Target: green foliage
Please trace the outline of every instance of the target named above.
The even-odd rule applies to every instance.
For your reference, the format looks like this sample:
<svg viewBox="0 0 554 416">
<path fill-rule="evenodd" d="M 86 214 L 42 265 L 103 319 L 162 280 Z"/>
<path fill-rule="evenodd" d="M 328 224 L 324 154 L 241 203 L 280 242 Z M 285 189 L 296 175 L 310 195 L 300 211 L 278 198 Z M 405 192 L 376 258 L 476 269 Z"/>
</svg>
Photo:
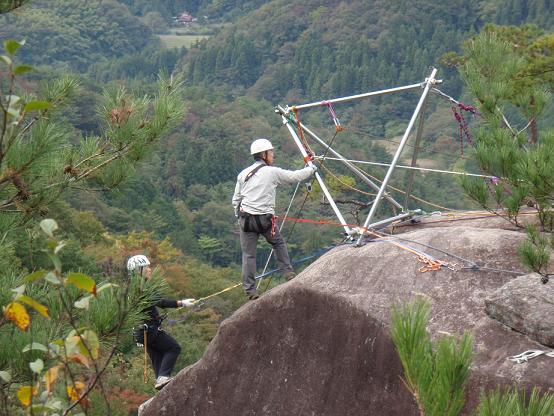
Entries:
<svg viewBox="0 0 554 416">
<path fill-rule="evenodd" d="M 190 261 L 185 266 L 185 270 L 190 282 L 190 289 L 196 298 L 204 297 L 237 283 L 238 273 L 228 268 L 217 269 L 209 266 L 198 261 Z"/>
<path fill-rule="evenodd" d="M 5 13 L 10 12 L 22 6 L 30 0 L 0 0 L 0 13 Z"/>
<path fill-rule="evenodd" d="M 199 246 L 200 250 L 204 253 L 210 261 L 215 255 L 223 250 L 221 241 L 216 238 L 212 238 L 206 235 L 201 235 L 198 241 Z"/>
<path fill-rule="evenodd" d="M 122 57 L 112 58 L 108 60 L 92 63 L 88 69 L 87 73 L 95 80 L 102 83 L 114 80 L 129 79 L 137 79 L 144 78 L 149 81 L 154 80 L 161 70 L 169 73 L 173 73 L 181 57 L 186 54 L 186 49 L 163 49 L 158 43 L 152 42 L 152 44 L 136 52 L 127 54 Z"/>
<path fill-rule="evenodd" d="M 524 26 L 520 28 L 504 28 L 488 24 L 480 35 L 464 43 L 464 63 L 461 69 L 461 75 L 472 93 L 476 96 L 487 119 L 497 127 L 505 123 L 501 109 L 507 104 L 514 105 L 531 124 L 529 141 L 535 144 L 537 140 L 537 133 L 534 129 L 537 117 L 543 113 L 551 95 L 545 92 L 545 87 L 554 81 L 550 73 L 546 68 L 551 68 L 554 63 L 550 55 L 554 44 L 553 34 L 547 34 L 532 26 Z"/>
<path fill-rule="evenodd" d="M 430 307 L 426 301 L 419 299 L 412 303 L 399 308 L 395 307 L 392 313 L 392 338 L 403 366 L 406 386 L 415 399 L 422 415 L 459 415 L 465 403 L 464 391 L 472 358 L 472 345 L 471 336 L 466 333 L 459 339 L 452 337 L 444 337 L 439 339 L 434 346 L 426 330 Z"/>
<path fill-rule="evenodd" d="M 125 351 L 131 347 L 129 333 L 144 319 L 143 310 L 167 292 L 167 284 L 154 273 L 153 278 L 146 281 L 140 278 L 114 278 L 97 284 L 92 278 L 82 273 L 62 273 L 62 264 L 59 254 L 64 248 L 64 242 L 55 238 L 57 223 L 52 220 L 43 220 L 40 225 L 47 238 L 47 252 L 55 268 L 36 272 L 24 277 L 13 275 L 0 278 L 0 303 L 3 307 L 4 317 L 0 321 L 0 368 L 10 376 L 11 383 L 1 385 L 4 398 L 17 390 L 19 400 L 24 407 L 43 406 L 43 410 L 34 407 L 34 414 L 48 414 L 55 409 L 67 415 L 77 404 L 77 398 L 81 398 L 81 405 L 86 405 L 88 395 L 107 367 L 116 348 Z M 63 393 L 65 386 L 74 386 L 74 390 Z M 27 312 L 28 307 L 35 312 Z M 18 327 L 17 331 L 10 323 Z"/>
<path fill-rule="evenodd" d="M 517 225 L 522 204 L 526 204 L 536 210 L 542 232 L 552 232 L 554 189 L 554 130 L 539 130 L 539 120 L 551 103 L 551 97 L 548 88 L 554 84 L 550 71 L 543 69 L 554 67 L 554 60 L 551 53 L 554 49 L 554 35 L 543 31 L 534 26 L 504 27 L 490 25 L 485 27 L 484 31 L 464 44 L 464 54 L 460 71 L 470 91 L 475 95 L 480 110 L 485 120 L 476 138 L 477 143 L 474 154 L 477 162 L 482 171 L 497 178 L 489 187 L 490 194 L 483 184 L 471 179 L 463 178 L 462 185 L 468 194 L 483 207 L 492 211 L 497 210 Z M 547 242 L 549 237 L 540 235 L 535 227 L 529 227 L 527 231 L 529 239 L 518 249 L 523 263 L 532 270 L 546 277 L 551 250 Z M 516 129 L 516 123 L 527 123 L 521 130 Z M 505 113 L 512 115 L 513 121 L 509 122 Z"/>
<path fill-rule="evenodd" d="M 523 263 L 527 267 L 531 270 L 541 275 L 546 278 L 543 282 L 548 282 L 549 271 L 548 267 L 550 262 L 550 258 L 554 250 L 554 234 L 551 233 L 548 235 L 539 232 L 535 226 L 531 225 L 526 227 L 528 239 L 522 243 L 518 249 L 518 252 Z"/>
<path fill-rule="evenodd" d="M 554 19 L 549 8 L 549 4 L 541 0 L 509 0 L 505 1 L 497 0 L 484 0 L 481 7 L 484 17 L 503 25 L 519 25 L 523 21 L 539 25 L 544 28 L 551 28 L 554 24 Z"/>
<path fill-rule="evenodd" d="M 319 2 L 310 2 L 292 7 L 286 2 L 273 1 L 270 7 L 261 8 L 250 15 L 248 21 L 224 30 L 209 44 L 200 44 L 189 60 L 188 74 L 193 83 L 221 82 L 251 86 L 254 95 L 275 101 L 293 91 L 295 96 L 309 98 L 358 92 L 372 86 L 411 82 L 415 74 L 422 74 L 432 62 L 462 39 L 459 29 L 467 27 L 475 17 L 475 11 L 465 3 L 459 2 L 450 6 L 448 12 L 440 10 L 444 6 L 436 4 L 423 7 L 408 3 L 382 8 L 369 8 L 362 2 L 351 2 L 340 7 L 325 7 Z M 425 7 L 434 7 L 435 24 L 430 25 L 422 12 Z M 379 36 L 380 29 L 375 26 L 380 19 L 386 19 L 392 30 Z M 404 112 L 408 107 L 399 99 L 396 103 Z M 452 8 L 460 10 L 452 14 Z"/>
<path fill-rule="evenodd" d="M 67 67 L 77 70 L 83 70 L 93 63 L 104 60 L 108 57 L 120 57 L 127 53 L 140 51 L 151 40 L 150 29 L 137 18 L 131 15 L 128 9 L 116 1 L 112 0 L 84 2 L 79 0 L 49 0 L 47 1 L 34 1 L 24 8 L 25 12 L 0 16 L 0 38 L 26 39 L 28 46 L 22 53 L 24 59 L 33 65 L 46 64 L 59 67 Z"/>
<path fill-rule="evenodd" d="M 544 416 L 551 415 L 554 411 L 554 396 L 548 393 L 541 396 L 539 388 L 533 388 L 532 393 L 527 401 L 525 394 L 521 394 L 515 389 L 503 393 L 498 390 L 481 396 L 481 400 L 476 412 L 476 416 Z"/>
<path fill-rule="evenodd" d="M 62 106 L 80 86 L 73 78 L 64 77 L 45 83 L 41 89 L 34 88 L 25 94 L 19 93 L 19 77 L 33 68 L 16 64 L 16 54 L 25 42 L 6 41 L 0 64 L 4 66 L 0 86 L 6 91 L 0 98 L 0 191 L 2 263 L 7 262 L 1 274 L 3 316 L 0 320 L 0 366 L 3 376 L 10 377 L 11 383 L 1 385 L 4 409 L 22 406 L 35 414 L 70 413 L 73 408 L 87 405 L 89 393 L 99 381 L 116 348 L 126 350 L 130 348 L 130 337 L 122 337 L 144 318 L 141 311 L 167 288 L 160 279 L 153 279 L 154 284 L 113 278 L 101 283 L 81 271 L 98 269 L 83 252 L 81 244 L 106 244 L 102 225 L 92 214 L 73 210 L 59 201 L 62 192 L 74 186 L 112 188 L 128 177 L 137 163 L 146 157 L 161 135 L 169 131 L 183 115 L 178 82 L 170 77 L 160 76 L 153 98 L 143 96 L 137 99 L 120 87 L 106 92 L 104 105 L 97 112 L 105 121 L 98 134 L 84 139 L 74 136 L 75 130 L 65 124 L 59 114 Z M 54 238 L 58 226 L 54 220 L 41 221 L 41 234 L 32 226 L 32 220 L 53 208 L 64 224 L 69 224 L 66 242 Z M 37 267 L 46 267 L 25 277 L 21 265 L 33 270 Z M 49 247 L 43 254 L 40 250 L 45 246 Z"/>
<path fill-rule="evenodd" d="M 403 367 L 405 385 L 416 400 L 421 416 L 440 415 L 459 415 L 464 407 L 464 391 L 472 359 L 472 337 L 466 333 L 461 338 L 444 337 L 433 343 L 426 329 L 429 319 L 430 304 L 421 298 L 414 302 L 392 310 L 391 335 Z M 482 394 L 480 402 L 474 413 L 477 416 L 541 416 L 551 415 L 554 410 L 554 395 L 548 393 L 541 395 L 539 389 L 534 388 L 528 400 L 515 388 L 502 394 L 499 390 Z"/>
<path fill-rule="evenodd" d="M 23 219 L 29 219 L 38 212 L 45 212 L 48 205 L 57 199 L 61 192 L 77 183 L 113 188 L 129 176 L 135 164 L 146 156 L 159 137 L 169 131 L 184 114 L 180 103 L 179 82 L 170 77 L 160 76 L 155 97 L 151 99 L 146 97 L 138 99 L 132 96 L 122 87 L 106 92 L 104 105 L 97 111 L 104 121 L 102 134 L 77 141 L 69 139 L 70 130 L 51 119 L 50 114 L 62 105 L 79 85 L 71 78 L 62 78 L 46 85 L 43 94 L 45 101 L 17 97 L 15 67 L 13 62 L 15 52 L 21 44 L 6 42 L 8 64 L 7 98 L 0 99 L 0 122 L 3 126 L 0 137 L 0 210 L 20 212 Z"/>
</svg>

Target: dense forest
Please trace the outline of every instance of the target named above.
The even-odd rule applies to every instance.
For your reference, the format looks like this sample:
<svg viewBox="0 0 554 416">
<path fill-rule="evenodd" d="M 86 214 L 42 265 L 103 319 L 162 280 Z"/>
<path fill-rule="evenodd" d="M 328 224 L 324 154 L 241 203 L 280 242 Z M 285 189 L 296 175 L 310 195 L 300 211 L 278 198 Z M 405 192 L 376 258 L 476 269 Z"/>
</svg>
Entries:
<svg viewBox="0 0 554 416">
<path fill-rule="evenodd" d="M 0 304 L 8 304 L 10 284 L 18 276 L 50 267 L 51 258 L 45 250 L 48 239 L 40 230 L 39 221 L 44 218 L 55 219 L 65 245 L 59 256 L 65 270 L 80 271 L 103 281 L 121 273 L 126 256 L 145 251 L 167 279 L 170 297 L 203 297 L 240 281 L 240 250 L 236 220 L 230 203 L 237 173 L 250 162 L 248 147 L 253 138 L 269 136 L 277 147 L 276 164 L 286 168 L 301 168 L 305 163 L 273 108 L 278 104 L 297 104 L 422 82 L 433 66 L 439 68 L 440 90 L 470 105 L 473 99 L 449 58 L 462 52 L 462 44 L 489 24 L 527 26 L 535 38 L 554 29 L 554 4 L 549 0 L 458 0 L 447 2 L 392 0 L 321 1 L 309 0 L 296 4 L 282 0 L 163 0 L 156 2 L 141 0 L 31 0 L 14 10 L 0 15 L 0 40 L 26 40 L 15 55 L 18 63 L 34 67 L 17 77 L 20 95 L 38 95 L 45 85 L 66 76 L 75 80 L 75 90 L 49 119 L 66 137 L 63 149 L 93 141 L 114 130 L 114 111 L 126 106 L 108 106 L 117 89 L 123 86 L 136 97 L 160 97 L 159 77 L 171 78 L 178 86 L 180 100 L 174 123 L 127 158 L 125 164 L 108 172 L 118 180 L 95 176 L 81 186 L 69 186 L 55 198 L 43 198 L 30 208 L 6 207 L 0 214 L 0 276 L 3 280 Z M 412 92 L 334 106 L 343 129 L 338 134 L 326 108 L 301 111 L 302 121 L 316 129 L 342 153 L 352 159 L 389 163 L 420 95 Z M 472 149 L 448 102 L 435 95 L 429 99 L 418 165 L 422 167 L 477 172 L 477 164 L 467 157 Z M 216 331 L 218 323 L 246 300 L 238 288 L 206 302 L 201 309 L 171 315 L 171 331 L 184 348 L 178 362 L 179 369 L 196 361 Z M 450 176 L 421 172 L 416 175 L 409 207 L 430 211 L 475 208 L 476 204 L 464 196 L 458 180 Z M 119 365 L 107 371 L 107 385 L 117 385 L 121 379 L 132 380 L 122 388 L 127 399 L 110 411 L 124 415 L 154 391 L 141 381 L 141 353 L 128 341 L 116 354 Z M 343 240 L 340 227 L 287 223 L 283 228 L 293 260 L 320 253 L 322 249 Z M 370 208 L 354 203 L 367 200 L 370 189 L 329 160 L 327 179 L 350 223 L 363 222 Z M 316 185 L 310 194 L 303 186 L 292 206 L 291 215 L 335 221 L 332 211 Z M 195 30 L 204 34 L 189 45 L 172 48 L 163 43 L 163 34 L 173 31 L 180 36 L 174 17 L 186 11 L 199 20 L 186 29 L 186 37 Z M 0 371 L 14 358 L 5 349 L 7 327 L 0 326 Z M 284 213 L 295 187 L 289 187 L 278 193 L 278 214 Z M 390 182 L 396 188 L 405 189 L 409 175 L 399 169 Z M 379 181 L 384 176 L 385 166 L 362 167 Z M 259 264 L 264 264 L 271 248 L 265 242 L 258 251 Z M 554 113 L 547 111 L 539 126 L 554 126 Z M 4 95 L 10 84 L 0 68 L 0 86 Z M 403 153 L 401 163 L 410 164 L 412 147 Z M 105 414 L 104 403 L 89 414 Z M 393 190 L 392 195 L 403 203 L 405 195 Z M 378 214 L 388 216 L 390 208 L 385 205 Z M 471 127 L 474 115 L 465 113 Z M 314 145 L 316 155 L 326 150 Z"/>
</svg>

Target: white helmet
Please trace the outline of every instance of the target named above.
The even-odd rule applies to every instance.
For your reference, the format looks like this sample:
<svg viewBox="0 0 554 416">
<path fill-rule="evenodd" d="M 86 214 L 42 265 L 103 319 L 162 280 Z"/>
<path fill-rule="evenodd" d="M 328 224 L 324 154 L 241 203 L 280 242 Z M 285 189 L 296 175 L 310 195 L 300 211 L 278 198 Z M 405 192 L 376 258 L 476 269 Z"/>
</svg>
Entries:
<svg viewBox="0 0 554 416">
<path fill-rule="evenodd" d="M 138 267 L 143 268 L 141 267 L 149 266 L 150 262 L 146 256 L 142 255 L 136 255 L 131 257 L 130 257 L 127 262 L 127 268 L 129 271 L 133 271 Z"/>
<path fill-rule="evenodd" d="M 268 139 L 262 139 L 257 139 L 253 141 L 251 145 L 250 150 L 251 155 L 264 152 L 265 151 L 274 149 L 271 143 Z"/>
</svg>

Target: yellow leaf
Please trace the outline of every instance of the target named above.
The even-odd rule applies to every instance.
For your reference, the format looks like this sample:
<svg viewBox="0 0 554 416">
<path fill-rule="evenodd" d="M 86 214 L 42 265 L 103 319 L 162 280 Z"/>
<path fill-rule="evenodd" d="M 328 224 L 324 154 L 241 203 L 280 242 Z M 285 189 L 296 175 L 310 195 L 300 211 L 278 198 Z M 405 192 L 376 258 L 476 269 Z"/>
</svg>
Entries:
<svg viewBox="0 0 554 416">
<path fill-rule="evenodd" d="M 44 375 L 44 380 L 46 385 L 46 389 L 49 394 L 52 390 L 52 388 L 56 381 L 58 376 L 59 368 L 58 366 L 50 368 Z"/>
<path fill-rule="evenodd" d="M 100 345 L 99 340 L 97 335 L 94 331 L 90 330 L 85 330 L 83 336 L 86 341 L 88 347 L 87 354 L 90 349 L 90 354 L 93 359 L 97 359 L 98 357 L 98 353 Z"/>
<path fill-rule="evenodd" d="M 67 358 L 71 361 L 81 364 L 88 368 L 90 368 L 89 362 L 88 358 L 84 355 L 79 353 L 75 353 L 67 356 Z"/>
<path fill-rule="evenodd" d="M 20 401 L 23 405 L 23 406 L 27 407 L 31 404 L 31 400 L 32 396 L 37 394 L 37 388 L 33 388 L 32 386 L 22 386 L 17 392 L 17 396 Z"/>
<path fill-rule="evenodd" d="M 49 318 L 48 312 L 48 308 L 45 306 L 39 303 L 33 299 L 25 295 L 21 295 L 18 299 L 20 302 L 24 303 L 29 306 L 36 310 L 38 313 L 46 318 Z"/>
<path fill-rule="evenodd" d="M 85 384 L 82 382 L 78 381 L 73 385 L 67 386 L 67 394 L 71 401 L 77 401 L 81 396 L 82 395 L 85 388 Z"/>
<path fill-rule="evenodd" d="M 6 306 L 4 310 L 4 316 L 9 320 L 13 322 L 21 331 L 26 331 L 30 324 L 30 318 L 28 312 L 24 306 L 17 302 L 12 302 Z"/>
<path fill-rule="evenodd" d="M 26 283 L 32 282 L 42 278 L 49 272 L 46 270 L 41 269 L 41 270 L 36 271 L 26 276 L 23 280 Z"/>
</svg>

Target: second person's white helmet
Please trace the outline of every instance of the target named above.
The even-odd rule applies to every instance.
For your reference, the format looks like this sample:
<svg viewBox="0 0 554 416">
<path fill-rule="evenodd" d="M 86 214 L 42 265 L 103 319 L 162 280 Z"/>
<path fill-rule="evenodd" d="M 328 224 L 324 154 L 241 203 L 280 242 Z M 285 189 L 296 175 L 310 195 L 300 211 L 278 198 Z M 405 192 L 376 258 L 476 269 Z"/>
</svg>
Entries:
<svg viewBox="0 0 554 416">
<path fill-rule="evenodd" d="M 251 155 L 264 152 L 265 151 L 274 149 L 271 143 L 268 139 L 262 139 L 257 139 L 253 141 L 251 145 L 250 150 Z"/>
<path fill-rule="evenodd" d="M 137 268 L 141 268 L 150 265 L 150 261 L 148 259 L 145 255 L 137 255 L 130 257 L 127 262 L 127 268 L 129 271 L 133 271 Z"/>
</svg>

